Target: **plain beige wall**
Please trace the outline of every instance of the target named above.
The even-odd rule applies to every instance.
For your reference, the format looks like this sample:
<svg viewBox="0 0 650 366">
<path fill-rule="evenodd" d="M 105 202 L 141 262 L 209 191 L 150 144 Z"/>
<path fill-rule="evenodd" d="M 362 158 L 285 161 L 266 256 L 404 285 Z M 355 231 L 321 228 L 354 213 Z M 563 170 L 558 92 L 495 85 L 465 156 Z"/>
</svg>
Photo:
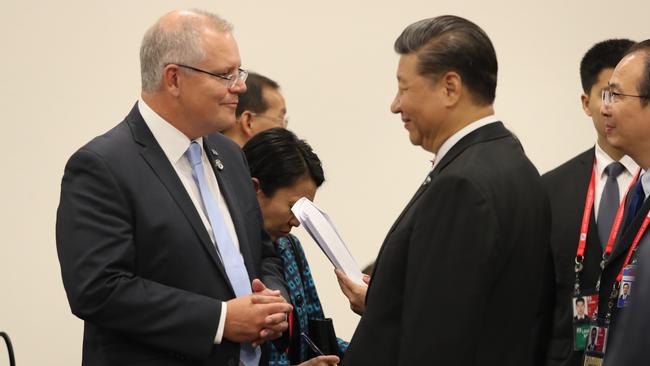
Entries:
<svg viewBox="0 0 650 366">
<path fill-rule="evenodd" d="M 394 75 L 398 59 L 391 47 L 404 26 L 422 18 L 449 13 L 465 16 L 482 26 L 495 44 L 500 66 L 496 113 L 520 138 L 531 159 L 542 173 L 590 146 L 595 139 L 591 124 L 580 108 L 578 64 L 583 53 L 594 43 L 611 37 L 647 38 L 650 2 L 642 0 L 620 2 L 604 1 L 407 1 L 192 1 L 55 1 L 5 0 L 0 15 L 0 107 L 3 135 L 0 152 L 2 170 L 0 223 L 3 241 L 0 247 L 0 328 L 12 336 L 19 365 L 76 365 L 81 359 L 82 322 L 71 315 L 62 286 L 55 247 L 54 228 L 60 181 L 66 159 L 82 144 L 121 121 L 139 95 L 139 44 L 145 29 L 162 14 L 176 8 L 197 7 L 216 12 L 233 23 L 245 67 L 265 74 L 281 82 L 291 117 L 289 128 L 310 142 L 323 161 L 327 179 L 315 201 L 331 215 L 361 267 L 374 258 L 389 227 L 425 175 L 432 156 L 411 145 L 399 117 L 391 115 L 388 108 L 396 88 Z M 350 338 L 358 321 L 338 289 L 330 264 L 302 230 L 296 230 L 306 248 L 327 315 L 333 317 L 339 336 Z M 0 365 L 6 365 L 6 358 L 0 345 Z"/>
</svg>

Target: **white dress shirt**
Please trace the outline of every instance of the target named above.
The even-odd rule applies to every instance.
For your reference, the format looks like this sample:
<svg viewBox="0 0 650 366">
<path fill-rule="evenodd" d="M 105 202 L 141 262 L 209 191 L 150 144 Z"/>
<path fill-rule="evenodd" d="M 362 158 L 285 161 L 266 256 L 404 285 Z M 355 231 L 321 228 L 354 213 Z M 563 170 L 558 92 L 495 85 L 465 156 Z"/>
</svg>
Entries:
<svg viewBox="0 0 650 366">
<path fill-rule="evenodd" d="M 600 200 L 602 195 L 607 178 L 605 172 L 605 168 L 614 161 L 596 142 L 595 147 L 596 168 L 595 183 L 594 214 L 597 219 L 598 215 L 598 212 Z M 632 181 L 639 171 L 639 166 L 628 156 L 626 155 L 618 161 L 625 167 L 625 168 L 618 177 L 617 180 L 619 191 L 619 196 L 621 202 L 625 199 L 625 195 Z M 643 183 L 645 190 L 645 184 Z"/>
<path fill-rule="evenodd" d="M 494 115 L 490 115 L 473 122 L 464 127 L 448 138 L 439 148 L 434 160 L 432 169 L 434 169 L 437 165 L 442 159 L 456 143 L 458 143 L 461 139 L 475 130 L 486 125 L 500 121 Z"/>
<path fill-rule="evenodd" d="M 216 244 L 213 231 L 203 205 L 199 189 L 192 176 L 192 167 L 185 154 L 192 141 L 184 134 L 162 118 L 141 99 L 138 102 L 139 111 L 147 125 L 177 174 L 197 211 L 213 243 Z M 202 156 L 202 164 L 209 189 L 217 201 L 230 235 L 236 247 L 239 248 L 238 238 L 234 226 L 226 201 L 220 191 L 217 180 L 203 147 L 202 137 L 195 140 L 201 146 Z M 222 340 L 227 310 L 227 302 L 222 302 L 220 321 L 214 341 L 215 344 L 220 344 Z"/>
</svg>

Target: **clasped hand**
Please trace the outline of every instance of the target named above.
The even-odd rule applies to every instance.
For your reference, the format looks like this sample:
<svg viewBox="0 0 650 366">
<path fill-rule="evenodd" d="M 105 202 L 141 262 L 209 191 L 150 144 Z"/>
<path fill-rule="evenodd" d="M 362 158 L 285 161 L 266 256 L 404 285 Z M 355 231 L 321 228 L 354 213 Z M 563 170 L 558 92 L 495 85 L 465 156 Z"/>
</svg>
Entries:
<svg viewBox="0 0 650 366">
<path fill-rule="evenodd" d="M 224 337 L 234 342 L 241 343 L 251 342 L 254 347 L 267 341 L 279 338 L 288 327 L 288 315 L 294 308 L 281 295 L 280 291 L 268 289 L 259 279 L 254 279 L 252 283 L 252 294 L 235 298 L 227 302 L 227 311 L 224 330 Z"/>
</svg>

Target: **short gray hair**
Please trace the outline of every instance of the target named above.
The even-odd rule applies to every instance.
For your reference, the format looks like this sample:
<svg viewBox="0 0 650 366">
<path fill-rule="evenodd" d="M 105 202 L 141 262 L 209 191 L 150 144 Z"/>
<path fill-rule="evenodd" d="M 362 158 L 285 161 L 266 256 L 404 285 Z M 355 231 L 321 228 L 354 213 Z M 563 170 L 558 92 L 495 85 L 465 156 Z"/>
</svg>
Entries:
<svg viewBox="0 0 650 366">
<path fill-rule="evenodd" d="M 170 63 L 194 64 L 203 61 L 205 54 L 202 45 L 201 34 L 201 26 L 207 26 L 221 32 L 228 33 L 232 32 L 232 25 L 217 15 L 206 11 L 195 9 L 187 11 L 197 16 L 183 16 L 178 24 L 171 26 L 165 21 L 165 16 L 158 20 L 144 35 L 140 50 L 142 92 L 153 92 L 159 88 L 162 78 L 162 72 L 165 66 Z"/>
<path fill-rule="evenodd" d="M 631 47 L 628 51 L 627 55 L 635 53 L 641 53 L 644 57 L 644 70 L 642 73 L 637 85 L 637 93 L 645 97 L 639 98 L 641 106 L 645 108 L 650 102 L 650 38 L 645 40 L 637 43 Z"/>
</svg>

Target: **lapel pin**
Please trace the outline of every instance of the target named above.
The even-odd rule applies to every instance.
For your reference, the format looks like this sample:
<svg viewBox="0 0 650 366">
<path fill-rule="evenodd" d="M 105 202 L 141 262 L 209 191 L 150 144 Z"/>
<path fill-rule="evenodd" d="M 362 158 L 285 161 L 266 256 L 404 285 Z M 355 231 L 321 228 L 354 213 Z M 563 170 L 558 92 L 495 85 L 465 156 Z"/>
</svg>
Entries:
<svg viewBox="0 0 650 366">
<path fill-rule="evenodd" d="M 223 164 L 220 159 L 215 159 L 214 162 L 215 167 L 220 171 L 222 171 L 224 168 Z"/>
<path fill-rule="evenodd" d="M 211 149 L 212 154 L 216 156 L 217 156 L 219 155 L 217 151 L 215 149 Z"/>
<path fill-rule="evenodd" d="M 422 185 L 426 185 L 430 183 L 431 179 L 431 177 L 429 176 L 427 176 Z"/>
</svg>

